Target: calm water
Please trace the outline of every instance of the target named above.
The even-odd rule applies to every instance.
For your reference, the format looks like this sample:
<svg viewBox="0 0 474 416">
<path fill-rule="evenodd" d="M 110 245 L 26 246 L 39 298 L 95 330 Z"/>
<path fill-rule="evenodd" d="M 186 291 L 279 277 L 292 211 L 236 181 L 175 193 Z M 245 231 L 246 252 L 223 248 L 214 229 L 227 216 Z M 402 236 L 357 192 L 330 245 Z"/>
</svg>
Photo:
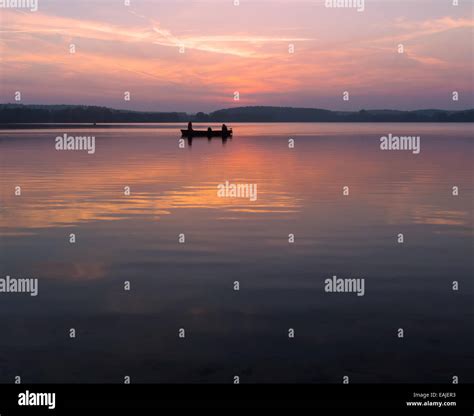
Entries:
<svg viewBox="0 0 474 416">
<path fill-rule="evenodd" d="M 126 374 L 135 382 L 232 382 L 235 374 L 244 382 L 340 382 L 345 374 L 354 382 L 450 382 L 454 374 L 463 382 L 474 382 L 473 233 L 473 125 L 398 124 L 307 124 L 234 124 L 234 138 L 224 143 L 219 139 L 196 139 L 182 150 L 178 145 L 178 125 L 162 125 L 149 129 L 131 128 L 95 129 L 96 153 L 55 151 L 53 139 L 67 131 L 51 130 L 0 132 L 0 276 L 39 278 L 39 295 L 0 294 L 0 382 L 10 382 L 19 374 L 24 382 L 121 382 Z M 379 151 L 379 137 L 389 134 L 421 135 L 421 153 Z M 324 280 L 335 275 L 342 278 L 365 278 L 365 296 L 324 292 Z M 225 182 L 258 184 L 258 200 L 217 197 L 217 185 Z M 69 130 L 70 135 L 91 134 L 91 130 Z M 288 149 L 288 137 L 296 138 L 295 149 Z M 397 233 L 404 233 L 405 244 L 397 244 Z M 186 329 L 186 339 L 178 338 L 179 327 Z M 186 244 L 178 244 L 178 234 L 185 233 Z M 123 291 L 124 281 L 131 281 L 131 292 Z M 69 339 L 69 328 L 76 328 L 77 338 Z M 405 338 L 397 339 L 397 328 L 404 328 Z M 460 291 L 452 291 L 452 280 L 459 281 Z M 69 233 L 76 233 L 76 244 L 69 244 Z M 295 339 L 288 339 L 288 328 L 295 328 Z M 459 186 L 459 197 L 452 196 L 452 186 Z M 131 186 L 131 196 L 124 196 L 124 186 Z M 349 186 L 349 196 L 342 196 L 342 186 Z M 20 197 L 14 195 L 15 185 L 23 189 Z M 290 232 L 296 236 L 294 244 L 287 243 Z M 238 279 L 241 291 L 232 290 Z"/>
</svg>

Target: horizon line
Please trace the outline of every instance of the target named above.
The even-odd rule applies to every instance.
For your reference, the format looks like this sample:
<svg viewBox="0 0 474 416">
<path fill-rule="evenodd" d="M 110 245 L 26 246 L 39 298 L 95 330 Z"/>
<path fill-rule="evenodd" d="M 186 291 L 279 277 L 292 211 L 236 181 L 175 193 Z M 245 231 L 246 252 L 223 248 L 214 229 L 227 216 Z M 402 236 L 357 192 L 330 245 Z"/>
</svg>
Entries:
<svg viewBox="0 0 474 416">
<path fill-rule="evenodd" d="M 37 106 L 52 107 L 57 106 L 106 108 L 111 110 L 120 111 L 126 111 L 140 113 L 174 113 L 190 115 L 196 115 L 200 113 L 206 114 L 208 115 L 221 110 L 229 110 L 243 108 L 286 108 L 306 110 L 319 110 L 343 113 L 354 113 L 362 111 L 395 111 L 406 112 L 431 111 L 460 112 L 474 110 L 474 107 L 470 107 L 461 109 L 425 108 L 420 108 L 412 110 L 399 109 L 395 108 L 361 108 L 357 110 L 336 110 L 320 107 L 307 107 L 287 106 L 265 105 L 245 105 L 241 106 L 220 108 L 207 112 L 202 111 L 192 112 L 173 110 L 145 110 L 127 109 L 111 107 L 105 105 L 87 104 L 45 104 L 31 103 L 27 104 L 23 103 L 14 103 L 8 102 L 6 103 L 0 103 L 0 106 L 12 105 L 15 106 Z"/>
</svg>

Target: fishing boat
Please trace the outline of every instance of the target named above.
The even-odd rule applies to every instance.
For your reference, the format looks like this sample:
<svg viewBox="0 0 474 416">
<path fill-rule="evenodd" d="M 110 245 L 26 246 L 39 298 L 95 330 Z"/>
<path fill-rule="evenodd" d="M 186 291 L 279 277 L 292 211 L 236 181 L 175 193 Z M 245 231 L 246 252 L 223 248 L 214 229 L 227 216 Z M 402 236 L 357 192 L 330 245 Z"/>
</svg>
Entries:
<svg viewBox="0 0 474 416">
<path fill-rule="evenodd" d="M 195 130 L 181 129 L 182 136 L 185 137 L 228 137 L 232 136 L 232 128 L 231 128 L 226 131 L 222 130 Z"/>
</svg>

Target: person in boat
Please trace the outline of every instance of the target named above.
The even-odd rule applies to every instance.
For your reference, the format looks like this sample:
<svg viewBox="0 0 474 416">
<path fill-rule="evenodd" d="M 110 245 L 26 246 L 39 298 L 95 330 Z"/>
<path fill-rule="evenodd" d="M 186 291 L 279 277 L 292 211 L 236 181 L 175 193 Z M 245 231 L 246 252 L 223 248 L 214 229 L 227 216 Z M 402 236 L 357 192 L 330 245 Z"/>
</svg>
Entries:
<svg viewBox="0 0 474 416">
<path fill-rule="evenodd" d="M 212 132 L 212 131 L 211 127 L 208 127 L 207 131 L 210 135 Z"/>
<path fill-rule="evenodd" d="M 227 126 L 224 124 L 222 126 L 222 132 L 223 134 L 227 134 L 228 132 Z"/>
<path fill-rule="evenodd" d="M 193 129 L 191 120 L 189 123 L 188 121 L 188 131 L 192 131 Z"/>
</svg>

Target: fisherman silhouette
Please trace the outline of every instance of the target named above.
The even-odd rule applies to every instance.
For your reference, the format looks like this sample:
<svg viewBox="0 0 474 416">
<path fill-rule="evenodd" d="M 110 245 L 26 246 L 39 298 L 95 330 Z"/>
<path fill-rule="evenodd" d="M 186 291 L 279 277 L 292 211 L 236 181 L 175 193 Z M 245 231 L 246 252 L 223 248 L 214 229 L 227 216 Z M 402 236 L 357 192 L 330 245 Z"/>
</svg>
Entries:
<svg viewBox="0 0 474 416">
<path fill-rule="evenodd" d="M 188 131 L 192 131 L 193 130 L 192 126 L 192 122 L 190 122 L 192 121 L 188 122 Z"/>
<path fill-rule="evenodd" d="M 222 131 L 225 135 L 228 131 L 227 126 L 224 124 L 222 126 Z"/>
</svg>

